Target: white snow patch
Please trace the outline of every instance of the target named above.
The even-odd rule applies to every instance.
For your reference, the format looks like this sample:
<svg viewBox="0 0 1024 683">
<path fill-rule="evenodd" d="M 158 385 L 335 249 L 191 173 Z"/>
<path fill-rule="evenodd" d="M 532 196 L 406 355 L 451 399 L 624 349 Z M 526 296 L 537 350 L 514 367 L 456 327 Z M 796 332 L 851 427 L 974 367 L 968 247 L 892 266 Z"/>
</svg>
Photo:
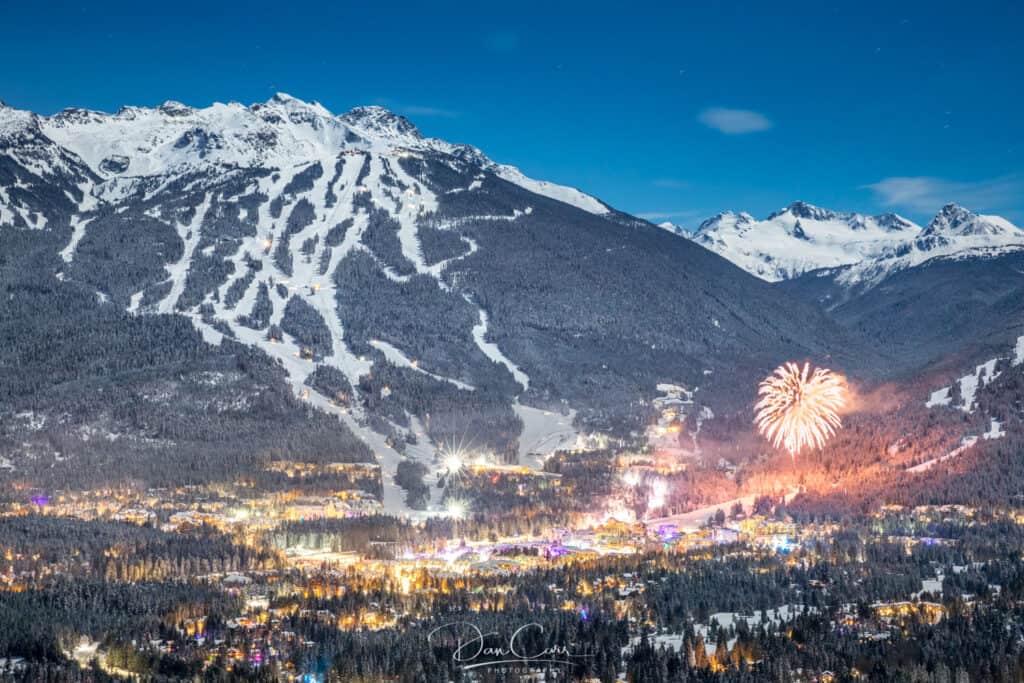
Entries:
<svg viewBox="0 0 1024 683">
<path fill-rule="evenodd" d="M 974 372 L 959 378 L 960 394 L 963 401 L 959 408 L 965 412 L 973 413 L 976 394 L 979 386 L 986 386 L 1000 375 L 994 370 L 999 359 L 991 359 L 975 367 Z M 947 406 L 952 403 L 951 387 L 944 387 L 932 392 L 926 403 L 926 407 Z"/>
<path fill-rule="evenodd" d="M 1001 423 L 994 418 L 990 418 L 990 427 L 988 431 L 982 434 L 982 437 L 987 440 L 995 439 L 1003 437 L 1007 434 L 1002 428 Z"/>
<path fill-rule="evenodd" d="M 418 363 L 412 361 L 401 351 L 387 342 L 375 339 L 370 341 L 369 344 L 383 353 L 386 359 L 395 366 L 408 368 L 438 380 L 447 382 L 461 389 L 469 391 L 476 390 L 473 386 L 455 379 L 436 374 L 425 370 L 419 367 Z"/>
<path fill-rule="evenodd" d="M 91 219 L 81 220 L 79 216 L 75 216 L 71 220 L 72 235 L 67 245 L 61 250 L 60 255 L 62 259 L 65 263 L 69 263 L 73 260 L 74 254 L 78 244 L 84 236 L 86 227 Z"/>
<path fill-rule="evenodd" d="M 514 411 L 523 423 L 523 429 L 519 439 L 519 463 L 537 469 L 542 469 L 544 460 L 554 451 L 568 447 L 576 441 L 578 434 L 573 424 L 575 412 L 571 410 L 566 414 L 525 406 L 516 401 L 512 406 Z"/>
<path fill-rule="evenodd" d="M 961 390 L 961 394 L 964 402 L 961 408 L 966 412 L 973 412 L 975 394 L 980 383 L 983 387 L 987 385 L 999 375 L 993 371 L 998 359 L 991 359 L 980 365 L 977 366 L 974 373 L 961 378 L 960 382 Z"/>
<path fill-rule="evenodd" d="M 759 494 L 751 495 L 722 502 L 696 509 L 692 511 L 664 517 L 652 518 L 645 520 L 645 524 L 649 527 L 661 525 L 674 525 L 678 531 L 695 531 L 699 529 L 719 510 L 727 513 L 736 503 L 742 504 L 744 508 L 748 510 L 752 508 Z M 789 502 L 798 493 L 798 489 L 793 489 L 783 497 L 785 502 Z"/>
<path fill-rule="evenodd" d="M 933 392 L 926 403 L 926 407 L 947 406 L 952 402 L 952 397 L 950 397 L 951 387 L 944 387 Z"/>
<path fill-rule="evenodd" d="M 488 329 L 488 317 L 484 309 L 479 309 L 479 322 L 472 330 L 473 337 L 479 349 L 490 359 L 505 366 L 511 373 L 517 383 L 521 385 L 525 392 L 529 387 L 529 378 L 521 369 L 505 356 L 496 344 L 485 339 Z"/>
<path fill-rule="evenodd" d="M 717 643 L 709 639 L 710 625 L 713 621 L 721 628 L 734 628 L 743 620 L 752 630 L 763 626 L 767 629 L 775 628 L 791 622 L 804 613 L 815 613 L 818 609 L 812 606 L 794 605 L 784 605 L 777 608 L 765 610 L 755 610 L 748 614 L 733 612 L 724 612 L 711 614 L 707 624 L 694 624 L 694 632 L 700 635 L 705 642 L 705 652 L 710 657 L 714 655 L 717 648 Z M 653 634 L 648 636 L 648 641 L 656 648 L 660 646 L 680 653 L 685 643 L 684 634 Z M 630 639 L 630 644 L 622 650 L 625 656 L 642 641 L 640 636 L 635 636 Z M 729 639 L 726 646 L 731 650 L 737 639 Z"/>
<path fill-rule="evenodd" d="M 568 187 L 545 181 L 538 181 L 524 175 L 518 168 L 507 165 L 498 165 L 493 169 L 495 174 L 505 180 L 537 194 L 571 205 L 593 214 L 602 215 L 609 213 L 608 207 L 597 199 L 575 188 Z"/>
<path fill-rule="evenodd" d="M 958 456 L 976 444 L 978 439 L 976 436 L 965 437 L 959 446 L 945 455 L 925 461 L 915 466 L 907 468 L 906 472 L 919 473 L 929 470 L 937 464 L 948 460 Z"/>
</svg>

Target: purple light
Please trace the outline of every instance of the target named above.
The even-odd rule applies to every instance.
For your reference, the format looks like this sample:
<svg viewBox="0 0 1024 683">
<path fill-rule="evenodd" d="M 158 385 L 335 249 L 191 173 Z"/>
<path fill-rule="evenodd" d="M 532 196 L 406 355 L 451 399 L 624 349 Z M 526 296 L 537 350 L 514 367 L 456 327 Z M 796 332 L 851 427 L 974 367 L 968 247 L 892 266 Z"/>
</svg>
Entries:
<svg viewBox="0 0 1024 683">
<path fill-rule="evenodd" d="M 586 607 L 581 607 L 579 611 L 582 621 L 587 622 L 589 619 L 589 615 L 588 611 Z"/>
<path fill-rule="evenodd" d="M 547 558 L 552 559 L 558 558 L 568 554 L 568 550 L 563 546 L 556 544 L 552 544 L 546 548 L 545 554 Z"/>
<path fill-rule="evenodd" d="M 44 495 L 40 495 L 31 498 L 31 502 L 36 505 L 40 507 L 44 507 L 48 505 L 50 500 L 48 496 Z"/>
</svg>

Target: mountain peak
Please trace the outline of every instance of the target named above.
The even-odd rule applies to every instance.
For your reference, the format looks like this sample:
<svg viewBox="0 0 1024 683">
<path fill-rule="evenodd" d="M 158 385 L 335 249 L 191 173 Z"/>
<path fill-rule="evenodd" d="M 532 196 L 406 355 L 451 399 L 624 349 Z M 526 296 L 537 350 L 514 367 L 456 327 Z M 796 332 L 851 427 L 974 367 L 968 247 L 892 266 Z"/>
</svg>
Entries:
<svg viewBox="0 0 1024 683">
<path fill-rule="evenodd" d="M 755 222 L 754 217 L 745 212 L 737 212 L 730 210 L 725 210 L 720 212 L 700 223 L 695 233 L 700 233 L 712 230 L 724 222 L 728 222 L 732 224 L 742 224 Z"/>
<path fill-rule="evenodd" d="M 916 232 L 920 230 L 919 226 L 897 214 L 893 213 L 884 213 L 875 217 L 876 223 L 891 232 L 895 232 L 907 230 Z"/>
<path fill-rule="evenodd" d="M 298 98 L 296 98 L 287 93 L 278 91 L 268 100 L 268 104 L 274 103 L 279 104 L 284 104 L 292 102 L 303 102 Z"/>
<path fill-rule="evenodd" d="M 0 108 L 0 139 L 5 139 L 10 141 L 23 140 L 27 139 L 39 131 L 38 117 L 32 113 L 5 106 Z"/>
<path fill-rule="evenodd" d="M 168 100 L 161 104 L 157 109 L 162 113 L 168 116 L 176 117 L 187 116 L 193 113 L 194 110 L 190 107 L 180 102 L 172 100 Z"/>
<path fill-rule="evenodd" d="M 414 124 L 406 118 L 383 107 L 374 105 L 356 107 L 338 117 L 346 124 L 389 137 L 410 137 L 419 141 L 423 136 Z"/>
<path fill-rule="evenodd" d="M 929 225 L 944 223 L 955 223 L 969 220 L 975 216 L 971 211 L 954 203 L 948 203 L 940 209 Z"/>
<path fill-rule="evenodd" d="M 768 221 L 787 213 L 798 219 L 825 220 L 829 220 L 835 218 L 838 214 L 832 211 L 818 207 L 803 201 L 798 200 L 783 209 L 773 213 L 768 217 Z"/>
<path fill-rule="evenodd" d="M 276 92 L 267 102 L 256 106 L 283 109 L 289 113 L 289 118 L 295 120 L 297 114 L 299 120 L 305 120 L 318 117 L 333 117 L 333 114 L 317 101 L 306 101 L 283 92 Z"/>
<path fill-rule="evenodd" d="M 1020 229 L 1008 221 L 1000 217 L 980 215 L 954 203 L 944 205 L 923 231 L 922 237 L 934 237 L 994 235 L 1008 235 L 1019 236 Z"/>
</svg>

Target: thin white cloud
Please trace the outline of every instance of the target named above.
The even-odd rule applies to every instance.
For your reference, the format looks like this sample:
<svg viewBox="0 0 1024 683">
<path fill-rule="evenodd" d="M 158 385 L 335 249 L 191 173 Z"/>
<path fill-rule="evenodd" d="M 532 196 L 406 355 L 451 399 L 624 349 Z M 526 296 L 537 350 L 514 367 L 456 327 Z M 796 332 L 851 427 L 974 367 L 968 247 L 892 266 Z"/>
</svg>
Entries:
<svg viewBox="0 0 1024 683">
<path fill-rule="evenodd" d="M 767 130 L 773 126 L 772 121 L 759 112 L 748 110 L 713 107 L 704 110 L 699 114 L 698 119 L 704 125 L 729 135 L 745 134 Z"/>
<path fill-rule="evenodd" d="M 700 212 L 692 209 L 686 209 L 682 210 L 675 210 L 653 211 L 644 212 L 635 214 L 638 217 L 647 220 L 670 219 L 690 219 L 704 215 Z"/>
<path fill-rule="evenodd" d="M 459 112 L 453 110 L 429 106 L 413 105 L 406 105 L 401 108 L 402 112 L 411 116 L 446 118 L 455 118 L 459 116 Z"/>
<path fill-rule="evenodd" d="M 1024 193 L 1024 178 L 1017 176 L 1006 176 L 976 181 L 958 181 L 926 176 L 910 177 L 889 177 L 863 187 L 872 191 L 880 203 L 887 206 L 897 207 L 925 214 L 934 213 L 945 204 L 953 202 L 975 211 L 991 211 L 1010 208 L 1018 208 Z"/>
</svg>

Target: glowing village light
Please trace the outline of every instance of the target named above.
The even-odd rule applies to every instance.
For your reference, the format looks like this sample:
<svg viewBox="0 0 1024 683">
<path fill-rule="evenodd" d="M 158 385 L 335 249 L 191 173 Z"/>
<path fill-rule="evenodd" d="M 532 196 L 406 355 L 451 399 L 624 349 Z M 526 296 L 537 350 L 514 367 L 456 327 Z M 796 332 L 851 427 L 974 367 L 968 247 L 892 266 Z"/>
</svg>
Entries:
<svg viewBox="0 0 1024 683">
<path fill-rule="evenodd" d="M 668 486 L 666 481 L 661 479 L 655 479 L 650 486 L 647 504 L 648 509 L 651 510 L 662 508 L 665 504 L 668 491 Z"/>
<path fill-rule="evenodd" d="M 442 460 L 442 466 L 449 475 L 456 475 L 460 473 L 465 466 L 465 460 L 461 452 L 457 451 L 446 453 Z"/>
<path fill-rule="evenodd" d="M 455 519 L 463 519 L 466 517 L 468 510 L 468 505 L 463 501 L 455 499 L 450 499 L 446 505 L 446 512 L 449 517 Z"/>
</svg>

